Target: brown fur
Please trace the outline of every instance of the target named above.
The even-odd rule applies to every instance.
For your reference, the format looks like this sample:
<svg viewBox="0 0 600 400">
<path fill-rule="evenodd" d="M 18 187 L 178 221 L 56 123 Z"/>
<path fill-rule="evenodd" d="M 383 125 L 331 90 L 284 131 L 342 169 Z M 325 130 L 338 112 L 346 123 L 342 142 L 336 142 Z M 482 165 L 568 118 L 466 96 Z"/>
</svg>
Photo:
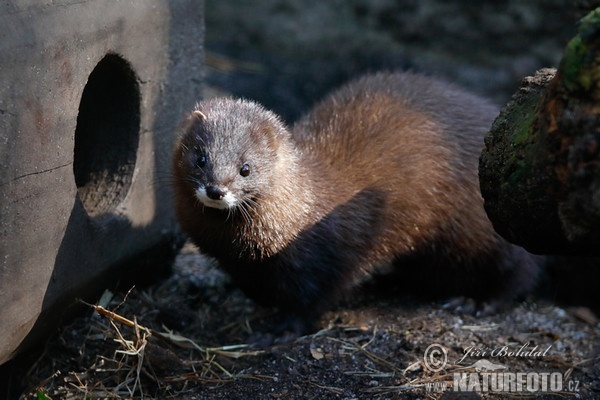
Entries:
<svg viewBox="0 0 600 400">
<path fill-rule="evenodd" d="M 174 153 L 176 209 L 180 224 L 202 251 L 214 256 L 247 294 L 261 303 L 275 305 L 291 316 L 289 328 L 302 334 L 343 289 L 382 264 L 393 264 L 407 287 L 434 294 L 471 296 L 484 300 L 499 296 L 511 296 L 532 288 L 537 272 L 536 261 L 520 248 L 508 244 L 495 233 L 485 213 L 479 189 L 477 167 L 483 137 L 498 111 L 494 106 L 451 85 L 416 74 L 398 73 L 371 75 L 348 84 L 326 98 L 288 131 L 275 115 L 252 102 L 228 99 L 207 100 L 196 107 L 205 118 L 190 115 Z M 218 209 L 202 205 L 194 194 L 199 184 L 225 188 L 245 202 L 233 208 Z M 193 166 L 200 151 L 210 160 L 203 169 Z M 251 174 L 244 178 L 237 172 L 244 163 L 250 164 Z"/>
</svg>

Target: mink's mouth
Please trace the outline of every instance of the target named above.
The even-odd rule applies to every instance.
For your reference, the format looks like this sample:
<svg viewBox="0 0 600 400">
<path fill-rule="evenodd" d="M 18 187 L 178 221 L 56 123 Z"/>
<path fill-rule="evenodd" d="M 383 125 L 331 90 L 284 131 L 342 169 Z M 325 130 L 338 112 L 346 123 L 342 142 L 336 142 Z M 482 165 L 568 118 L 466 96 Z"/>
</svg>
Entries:
<svg viewBox="0 0 600 400">
<path fill-rule="evenodd" d="M 227 210 L 235 208 L 238 202 L 233 193 L 226 188 L 217 188 L 213 186 L 208 186 L 200 185 L 195 192 L 196 198 L 203 206 L 223 210 Z"/>
<path fill-rule="evenodd" d="M 229 208 L 226 203 L 222 201 L 208 200 L 204 199 L 206 200 L 200 200 L 203 206 L 216 209 L 225 210 L 229 209 Z"/>
</svg>

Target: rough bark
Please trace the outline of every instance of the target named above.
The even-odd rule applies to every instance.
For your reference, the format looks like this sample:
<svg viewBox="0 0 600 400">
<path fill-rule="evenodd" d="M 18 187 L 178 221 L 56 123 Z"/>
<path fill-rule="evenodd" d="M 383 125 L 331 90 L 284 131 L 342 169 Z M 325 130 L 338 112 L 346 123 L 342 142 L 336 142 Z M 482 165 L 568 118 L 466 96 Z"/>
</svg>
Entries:
<svg viewBox="0 0 600 400">
<path fill-rule="evenodd" d="M 526 78 L 521 87 L 493 124 L 480 159 L 480 182 L 487 212 L 497 231 L 508 240 L 537 253 L 572 254 L 600 254 L 600 7 L 590 13 L 580 21 L 578 33 L 567 45 L 558 70 L 540 70 L 534 77 Z"/>
</svg>

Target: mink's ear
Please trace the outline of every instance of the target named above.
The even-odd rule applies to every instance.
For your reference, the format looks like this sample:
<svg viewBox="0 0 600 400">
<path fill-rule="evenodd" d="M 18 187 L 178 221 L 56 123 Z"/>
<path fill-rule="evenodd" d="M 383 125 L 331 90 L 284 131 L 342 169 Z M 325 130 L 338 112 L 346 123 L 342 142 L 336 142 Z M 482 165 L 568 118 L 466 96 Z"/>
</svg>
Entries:
<svg viewBox="0 0 600 400">
<path fill-rule="evenodd" d="M 205 122 L 207 119 L 206 115 L 200 111 L 198 110 L 194 110 L 192 114 L 198 118 L 201 122 Z"/>
<path fill-rule="evenodd" d="M 183 136 L 184 135 L 190 132 L 198 133 L 202 128 L 203 124 L 206 122 L 207 118 L 205 114 L 198 110 L 195 110 L 188 114 L 187 114 L 184 120 L 180 126 L 180 130 Z"/>
</svg>

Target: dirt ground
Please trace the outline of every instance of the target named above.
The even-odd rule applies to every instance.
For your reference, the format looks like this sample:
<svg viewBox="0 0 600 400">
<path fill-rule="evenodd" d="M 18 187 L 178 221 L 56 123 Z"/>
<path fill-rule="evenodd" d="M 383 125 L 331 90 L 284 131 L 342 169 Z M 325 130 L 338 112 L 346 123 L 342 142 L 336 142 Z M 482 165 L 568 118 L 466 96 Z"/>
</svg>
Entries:
<svg viewBox="0 0 600 400">
<path fill-rule="evenodd" d="M 254 332 L 267 330 L 274 317 L 273 311 L 257 307 L 229 282 L 212 261 L 197 254 L 192 246 L 186 245 L 178 257 L 171 277 L 151 287 L 111 295 L 108 291 L 99 302 L 104 308 L 93 309 L 50 337 L 42 354 L 24 368 L 11 370 L 8 377 L 15 387 L 26 387 L 24 399 L 287 399 L 394 399 L 563 398 L 592 399 L 600 397 L 600 325 L 593 312 L 583 307 L 565 309 L 538 299 L 525 300 L 506 312 L 481 318 L 445 310 L 440 303 L 429 303 L 378 293 L 375 286 L 360 287 L 322 318 L 320 331 L 292 342 L 259 349 L 241 345 Z M 520 377 L 530 385 L 516 385 L 509 380 Z M 543 385 L 547 388 L 546 393 L 526 391 Z"/>
</svg>

